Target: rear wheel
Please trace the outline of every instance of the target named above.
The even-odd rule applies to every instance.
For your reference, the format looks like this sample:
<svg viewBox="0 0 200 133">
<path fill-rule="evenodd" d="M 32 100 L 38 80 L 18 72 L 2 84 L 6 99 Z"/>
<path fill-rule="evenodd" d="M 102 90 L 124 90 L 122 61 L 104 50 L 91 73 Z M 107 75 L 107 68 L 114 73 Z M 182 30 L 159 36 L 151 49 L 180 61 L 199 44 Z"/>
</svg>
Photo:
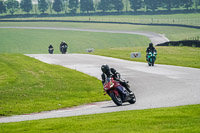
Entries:
<svg viewBox="0 0 200 133">
<path fill-rule="evenodd" d="M 134 104 L 136 102 L 136 98 L 134 94 L 134 92 L 132 97 L 131 95 L 131 100 L 127 101 L 131 104 Z"/>
<path fill-rule="evenodd" d="M 121 96 L 120 95 L 116 96 L 115 93 L 111 92 L 113 93 L 110 93 L 110 97 L 111 97 L 113 101 L 117 106 L 121 106 L 122 104 Z"/>
</svg>

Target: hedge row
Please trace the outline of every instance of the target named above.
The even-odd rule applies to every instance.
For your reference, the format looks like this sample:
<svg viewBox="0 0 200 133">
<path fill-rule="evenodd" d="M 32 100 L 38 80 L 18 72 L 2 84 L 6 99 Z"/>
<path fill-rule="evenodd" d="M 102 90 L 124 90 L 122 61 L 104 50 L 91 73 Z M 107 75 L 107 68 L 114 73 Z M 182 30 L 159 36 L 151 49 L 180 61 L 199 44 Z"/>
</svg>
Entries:
<svg viewBox="0 0 200 133">
<path fill-rule="evenodd" d="M 183 46 L 196 47 L 200 47 L 200 40 L 184 40 L 182 41 L 171 41 L 160 44 L 156 45 L 159 46 Z"/>
</svg>

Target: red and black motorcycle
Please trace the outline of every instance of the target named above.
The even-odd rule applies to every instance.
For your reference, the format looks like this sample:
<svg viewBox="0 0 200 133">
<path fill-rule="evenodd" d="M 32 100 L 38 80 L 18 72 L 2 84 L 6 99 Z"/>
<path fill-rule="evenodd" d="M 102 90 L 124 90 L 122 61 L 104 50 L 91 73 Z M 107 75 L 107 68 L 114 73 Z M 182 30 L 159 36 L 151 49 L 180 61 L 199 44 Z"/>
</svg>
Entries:
<svg viewBox="0 0 200 133">
<path fill-rule="evenodd" d="M 131 104 L 134 104 L 136 102 L 136 98 L 134 94 L 130 96 L 130 94 L 119 82 L 114 80 L 113 78 L 109 78 L 108 80 L 107 78 L 107 82 L 104 85 L 104 91 L 111 97 L 113 101 L 116 105 L 120 106 L 123 104 L 121 103 L 128 102 Z"/>
</svg>

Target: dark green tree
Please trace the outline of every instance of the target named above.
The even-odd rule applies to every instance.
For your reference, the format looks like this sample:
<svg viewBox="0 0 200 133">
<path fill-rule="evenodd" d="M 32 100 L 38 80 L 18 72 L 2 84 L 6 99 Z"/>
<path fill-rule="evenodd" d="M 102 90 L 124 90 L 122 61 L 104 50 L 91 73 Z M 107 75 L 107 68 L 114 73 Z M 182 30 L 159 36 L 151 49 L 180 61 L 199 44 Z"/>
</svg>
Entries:
<svg viewBox="0 0 200 133">
<path fill-rule="evenodd" d="M 192 0 L 181 0 L 181 5 L 182 7 L 187 9 L 187 10 L 192 7 L 194 3 L 193 2 Z"/>
<path fill-rule="evenodd" d="M 173 4 L 172 1 L 174 0 L 163 0 L 162 7 L 165 8 L 169 11 L 171 11 L 172 6 L 173 8 Z"/>
<path fill-rule="evenodd" d="M 162 3 L 162 7 L 168 9 L 166 10 L 171 11 L 171 8 L 179 8 L 180 6 L 180 1 L 182 0 L 163 0 Z"/>
<path fill-rule="evenodd" d="M 63 9 L 63 4 L 62 0 L 55 0 L 53 4 L 53 10 L 58 13 L 62 11 Z"/>
<path fill-rule="evenodd" d="M 32 9 L 33 8 L 32 1 L 30 0 L 22 0 L 20 3 L 20 7 L 22 10 L 23 11 L 29 13 Z"/>
<path fill-rule="evenodd" d="M 65 14 L 67 13 L 69 0 L 63 0 L 63 2 Z"/>
<path fill-rule="evenodd" d="M 98 9 L 103 11 L 104 12 L 110 10 L 112 10 L 113 6 L 111 3 L 111 0 L 102 0 L 99 2 Z"/>
<path fill-rule="evenodd" d="M 93 4 L 94 2 L 94 7 L 95 13 L 98 8 L 98 5 L 100 1 L 98 0 L 94 0 Z"/>
<path fill-rule="evenodd" d="M 161 1 L 163 0 L 144 0 L 144 1 L 146 8 L 147 12 L 149 8 L 151 10 L 154 12 L 157 8 L 161 6 Z"/>
<path fill-rule="evenodd" d="M 86 12 L 93 11 L 94 11 L 94 5 L 93 0 L 80 0 L 80 10 L 83 12 L 88 11 Z"/>
<path fill-rule="evenodd" d="M 195 8 L 196 9 L 198 9 L 198 6 L 199 0 L 194 0 Z"/>
<path fill-rule="evenodd" d="M 79 0 L 69 0 L 69 5 L 67 6 L 71 9 L 70 12 L 74 14 L 75 12 L 76 14 L 78 7 L 79 9 Z"/>
<path fill-rule="evenodd" d="M 141 0 L 129 0 L 131 6 L 131 10 L 132 8 L 136 13 L 137 10 L 142 8 L 143 6 L 143 1 Z"/>
<path fill-rule="evenodd" d="M 6 13 L 6 7 L 3 1 L 0 1 L 0 13 Z"/>
<path fill-rule="evenodd" d="M 113 5 L 113 9 L 118 11 L 119 12 L 123 10 L 124 6 L 124 4 L 122 0 L 111 0 L 111 4 Z"/>
<path fill-rule="evenodd" d="M 47 12 L 48 7 L 48 4 L 46 0 L 38 0 L 38 9 L 41 13 L 42 12 L 43 15 L 46 10 Z"/>
<path fill-rule="evenodd" d="M 5 4 L 7 8 L 11 14 L 12 16 L 18 9 L 19 11 L 19 2 L 15 0 L 7 0 L 5 3 Z"/>
<path fill-rule="evenodd" d="M 200 6 L 200 0 L 195 0 L 195 9 L 198 9 L 198 6 Z"/>
<path fill-rule="evenodd" d="M 47 0 L 48 5 L 50 12 L 51 15 L 52 13 L 52 9 L 53 1 L 51 0 Z"/>
<path fill-rule="evenodd" d="M 127 13 L 128 12 L 129 2 L 130 4 L 129 0 L 124 0 L 125 5 L 125 9 Z"/>
</svg>

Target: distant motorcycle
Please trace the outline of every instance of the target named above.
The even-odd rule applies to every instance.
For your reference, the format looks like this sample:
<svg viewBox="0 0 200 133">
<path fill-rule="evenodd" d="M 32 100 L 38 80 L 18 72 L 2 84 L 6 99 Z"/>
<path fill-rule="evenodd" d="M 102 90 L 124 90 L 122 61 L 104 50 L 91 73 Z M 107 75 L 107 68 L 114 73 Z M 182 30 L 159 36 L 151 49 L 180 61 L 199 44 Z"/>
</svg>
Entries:
<svg viewBox="0 0 200 133">
<path fill-rule="evenodd" d="M 147 59 L 149 67 L 150 66 L 154 66 L 154 62 L 155 64 L 157 54 L 155 50 L 154 52 L 149 52 L 147 55 Z"/>
<path fill-rule="evenodd" d="M 49 48 L 49 54 L 53 54 L 54 49 L 53 48 Z"/>
<path fill-rule="evenodd" d="M 62 47 L 61 45 L 61 52 L 62 54 L 66 54 L 67 50 L 67 46 L 63 45 Z"/>
<path fill-rule="evenodd" d="M 117 81 L 116 81 L 112 78 L 108 78 L 107 82 L 104 85 L 104 90 L 106 93 L 107 94 L 111 97 L 113 101 L 116 105 L 120 106 L 123 104 L 121 103 L 128 102 L 131 104 L 134 104 L 136 102 L 136 98 L 134 94 L 130 96 L 130 93 Z M 120 91 L 118 90 L 119 88 L 120 90 Z"/>
</svg>

